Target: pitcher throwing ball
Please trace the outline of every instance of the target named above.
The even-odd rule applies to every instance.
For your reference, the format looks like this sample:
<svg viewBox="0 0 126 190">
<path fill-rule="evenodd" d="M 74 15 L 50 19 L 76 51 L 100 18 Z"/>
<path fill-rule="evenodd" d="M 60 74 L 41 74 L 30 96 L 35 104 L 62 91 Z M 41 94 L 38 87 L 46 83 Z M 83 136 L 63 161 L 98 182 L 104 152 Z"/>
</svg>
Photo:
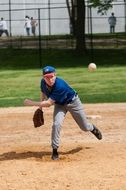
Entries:
<svg viewBox="0 0 126 190">
<path fill-rule="evenodd" d="M 24 102 L 25 105 L 30 106 L 37 106 L 41 109 L 44 107 L 49 107 L 53 105 L 54 105 L 53 121 L 52 130 L 51 140 L 52 152 L 52 156 L 51 158 L 56 161 L 59 157 L 58 151 L 60 140 L 60 133 L 62 124 L 66 114 L 69 111 L 81 130 L 86 131 L 88 131 L 95 135 L 95 136 L 98 140 L 102 140 L 102 135 L 99 129 L 95 126 L 87 121 L 86 115 L 84 111 L 83 106 L 76 91 L 72 88 L 70 86 L 67 82 L 60 78 L 56 76 L 56 71 L 54 67 L 50 66 L 47 66 L 42 69 L 41 90 L 41 98 L 40 102 L 34 101 L 27 99 Z"/>
</svg>

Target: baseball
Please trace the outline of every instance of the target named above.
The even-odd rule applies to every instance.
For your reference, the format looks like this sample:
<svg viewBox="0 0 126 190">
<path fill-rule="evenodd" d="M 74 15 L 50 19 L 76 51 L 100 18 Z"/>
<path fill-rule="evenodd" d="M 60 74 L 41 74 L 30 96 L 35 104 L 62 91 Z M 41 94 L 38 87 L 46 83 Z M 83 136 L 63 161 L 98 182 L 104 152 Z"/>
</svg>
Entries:
<svg viewBox="0 0 126 190">
<path fill-rule="evenodd" d="M 97 67 L 95 63 L 90 63 L 88 66 L 88 70 L 91 71 L 95 71 Z"/>
</svg>

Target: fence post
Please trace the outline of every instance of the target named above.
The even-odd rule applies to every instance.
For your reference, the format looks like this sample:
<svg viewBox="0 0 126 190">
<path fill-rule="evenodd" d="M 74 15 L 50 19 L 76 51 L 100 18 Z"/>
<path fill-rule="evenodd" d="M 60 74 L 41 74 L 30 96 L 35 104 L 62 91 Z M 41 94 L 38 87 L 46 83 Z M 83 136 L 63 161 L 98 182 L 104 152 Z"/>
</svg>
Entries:
<svg viewBox="0 0 126 190">
<path fill-rule="evenodd" d="M 125 24 L 125 34 L 126 32 L 126 0 L 124 0 L 124 12 Z"/>
<path fill-rule="evenodd" d="M 51 19 L 50 6 L 50 0 L 48 0 L 48 13 L 49 25 L 49 37 L 51 34 Z"/>
<path fill-rule="evenodd" d="M 92 28 L 92 8 L 93 7 L 89 6 L 90 14 L 90 36 L 91 50 L 91 62 L 94 62 L 94 56 L 93 43 L 93 36 L 92 31 L 93 33 Z"/>
<path fill-rule="evenodd" d="M 12 36 L 11 29 L 11 0 L 9 0 L 9 26 L 10 36 Z"/>
<path fill-rule="evenodd" d="M 42 48 L 41 47 L 41 23 L 40 12 L 40 8 L 38 8 L 38 16 L 39 30 L 39 63 L 40 67 L 42 67 L 42 63 L 41 52 Z"/>
</svg>

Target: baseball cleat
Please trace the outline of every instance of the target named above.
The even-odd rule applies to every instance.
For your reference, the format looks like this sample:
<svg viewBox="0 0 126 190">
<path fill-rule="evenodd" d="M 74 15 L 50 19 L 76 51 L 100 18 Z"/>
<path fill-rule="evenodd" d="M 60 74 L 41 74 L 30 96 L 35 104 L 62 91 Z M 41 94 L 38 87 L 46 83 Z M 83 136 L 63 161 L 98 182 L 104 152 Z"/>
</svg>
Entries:
<svg viewBox="0 0 126 190">
<path fill-rule="evenodd" d="M 93 131 L 91 131 L 96 137 L 97 139 L 101 140 L 102 139 L 102 135 L 100 131 L 97 127 L 93 125 L 94 127 Z"/>
<path fill-rule="evenodd" d="M 58 160 L 59 159 L 59 155 L 58 154 L 57 149 L 53 149 L 52 155 L 51 159 L 52 157 L 52 160 Z"/>
</svg>

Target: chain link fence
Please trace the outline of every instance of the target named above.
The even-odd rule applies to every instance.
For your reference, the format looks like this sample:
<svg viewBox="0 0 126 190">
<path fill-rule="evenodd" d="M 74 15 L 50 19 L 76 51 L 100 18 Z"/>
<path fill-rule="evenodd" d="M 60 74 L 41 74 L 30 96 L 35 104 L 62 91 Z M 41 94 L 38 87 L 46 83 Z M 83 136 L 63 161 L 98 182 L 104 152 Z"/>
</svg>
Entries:
<svg viewBox="0 0 126 190">
<path fill-rule="evenodd" d="M 71 29 L 69 17 L 67 8 L 66 4 L 61 2 L 57 3 L 50 3 L 50 1 L 47 3 L 22 3 L 22 1 L 15 3 L 9 0 L 6 0 L 1 4 L 0 17 L 2 17 L 6 20 L 8 28 L 9 34 L 8 38 L 4 33 L 0 38 L 0 47 L 3 48 L 11 47 L 16 48 L 42 48 L 46 49 L 48 48 L 75 49 L 76 45 L 76 41 L 73 35 L 71 35 Z M 126 18 L 125 7 L 126 1 L 114 4 L 114 9 L 108 11 L 107 15 L 102 15 L 97 14 L 97 9 L 93 8 L 90 10 L 88 6 L 86 6 L 86 38 L 87 48 L 90 48 L 92 39 L 93 41 L 93 47 L 100 48 L 126 48 L 125 34 L 126 36 Z M 34 37 L 30 27 L 30 34 L 28 37 L 25 25 L 25 18 L 26 14 L 31 19 L 32 16 L 37 22 L 36 30 L 36 34 Z M 117 23 L 116 25 L 115 32 L 111 38 L 109 34 L 110 31 L 108 22 L 108 18 L 113 10 L 114 11 L 117 19 Z M 93 39 L 90 36 L 92 33 Z"/>
</svg>

